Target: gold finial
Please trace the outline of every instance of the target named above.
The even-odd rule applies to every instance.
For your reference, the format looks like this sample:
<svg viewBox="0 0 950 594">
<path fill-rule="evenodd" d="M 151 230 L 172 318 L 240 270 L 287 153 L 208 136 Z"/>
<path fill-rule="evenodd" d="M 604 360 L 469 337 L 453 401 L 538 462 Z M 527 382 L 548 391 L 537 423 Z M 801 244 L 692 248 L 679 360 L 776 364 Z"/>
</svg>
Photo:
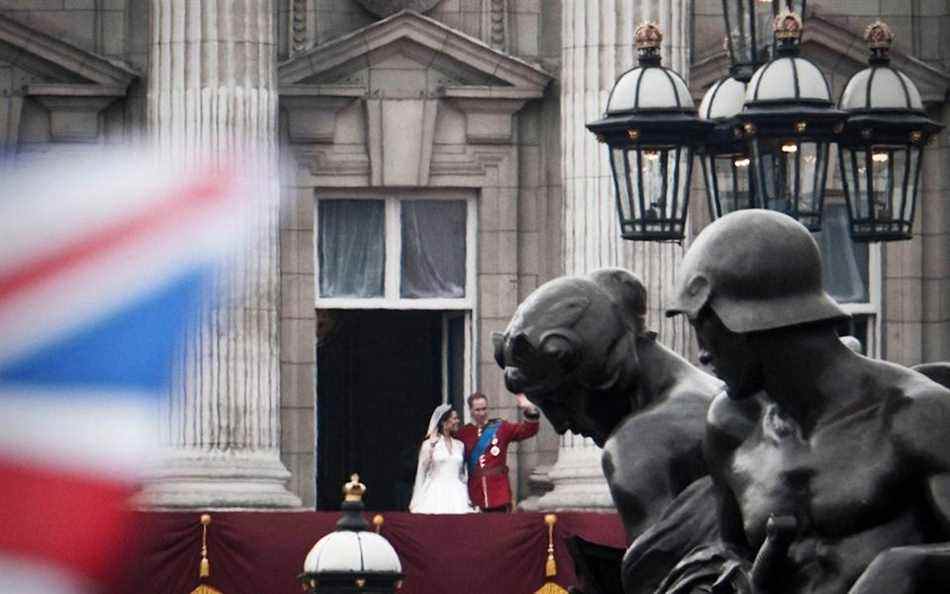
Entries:
<svg viewBox="0 0 950 594">
<path fill-rule="evenodd" d="M 879 19 L 868 26 L 865 30 L 864 38 L 868 43 L 869 49 L 890 49 L 893 43 L 895 36 L 890 27 L 884 22 Z"/>
<path fill-rule="evenodd" d="M 359 482 L 359 475 L 355 473 L 350 476 L 351 481 L 344 485 L 343 492 L 345 496 L 345 501 L 352 502 L 361 502 L 366 489 L 365 485 Z"/>
<path fill-rule="evenodd" d="M 661 46 L 663 38 L 662 32 L 656 24 L 647 20 L 639 26 L 635 31 L 634 37 L 635 45 L 638 49 L 645 49 L 649 48 L 656 49 Z"/>
<path fill-rule="evenodd" d="M 544 521 L 548 528 L 548 535 L 547 558 L 545 566 L 545 575 L 548 580 L 556 575 L 557 569 L 554 554 L 553 530 L 558 518 L 555 514 L 545 514 Z M 548 581 L 534 594 L 568 594 L 566 590 L 553 581 Z"/>
<path fill-rule="evenodd" d="M 202 527 L 202 538 L 201 559 L 199 567 L 199 578 L 202 579 L 210 577 L 210 562 L 207 556 L 208 552 L 207 541 L 207 535 L 208 527 L 211 522 L 211 515 L 206 513 L 200 516 L 200 523 Z"/>
<path fill-rule="evenodd" d="M 780 40 L 795 39 L 800 39 L 802 34 L 803 24 L 801 17 L 797 14 L 786 9 L 776 16 L 773 22 L 773 30 L 776 39 Z"/>
<path fill-rule="evenodd" d="M 382 526 L 384 522 L 384 518 L 382 514 L 377 514 L 373 516 L 372 522 L 375 528 L 377 534 L 379 534 Z"/>
<path fill-rule="evenodd" d="M 556 575 L 557 571 L 556 563 L 554 555 L 554 550 L 553 533 L 554 527 L 557 521 L 557 516 L 554 514 L 546 514 L 544 517 L 544 521 L 548 528 L 548 537 L 547 558 L 545 568 L 545 573 L 546 577 L 552 577 Z"/>
</svg>

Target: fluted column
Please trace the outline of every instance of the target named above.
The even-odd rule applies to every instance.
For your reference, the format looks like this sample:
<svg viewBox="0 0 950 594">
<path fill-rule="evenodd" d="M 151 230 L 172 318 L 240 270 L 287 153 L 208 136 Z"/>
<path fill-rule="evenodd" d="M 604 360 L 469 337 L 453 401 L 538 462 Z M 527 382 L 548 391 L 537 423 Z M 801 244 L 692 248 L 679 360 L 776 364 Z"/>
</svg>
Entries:
<svg viewBox="0 0 950 594">
<path fill-rule="evenodd" d="M 181 356 L 168 406 L 161 413 L 164 456 L 139 499 L 142 505 L 154 507 L 299 507 L 300 500 L 285 489 L 290 474 L 279 459 L 279 354 L 278 183 L 276 161 L 277 90 L 272 0 L 152 0 L 150 18 L 149 74 L 147 91 L 149 132 L 162 156 L 191 164 L 222 160 L 241 163 L 240 173 L 247 174 L 255 198 L 250 213 L 251 240 L 219 280 L 224 294 L 214 307 L 204 312 Z"/>
<path fill-rule="evenodd" d="M 562 162 L 564 180 L 564 268 L 567 275 L 583 274 L 604 266 L 620 266 L 636 272 L 648 287 L 648 325 L 659 333 L 663 343 L 680 352 L 686 349 L 687 333 L 682 319 L 668 319 L 662 314 L 683 250 L 679 245 L 625 241 L 621 240 L 607 151 L 585 127 L 586 123 L 602 117 L 610 92 L 618 76 L 635 65 L 634 29 L 646 20 L 657 22 L 664 35 L 662 54 L 664 64 L 686 76 L 689 55 L 688 4 L 685 0 L 565 0 L 562 21 L 561 125 L 564 136 Z M 600 465 L 601 452 L 591 440 L 568 434 L 561 438 L 557 461 L 549 473 L 555 488 L 539 500 L 541 509 L 576 508 L 613 508 Z"/>
</svg>

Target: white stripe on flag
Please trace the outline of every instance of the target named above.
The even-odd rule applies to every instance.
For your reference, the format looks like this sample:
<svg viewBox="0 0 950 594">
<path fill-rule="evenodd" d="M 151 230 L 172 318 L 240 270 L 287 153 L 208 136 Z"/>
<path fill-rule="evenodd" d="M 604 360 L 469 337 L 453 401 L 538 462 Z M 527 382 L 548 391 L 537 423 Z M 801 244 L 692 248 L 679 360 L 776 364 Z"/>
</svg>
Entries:
<svg viewBox="0 0 950 594">
<path fill-rule="evenodd" d="M 138 478 L 148 460 L 143 459 L 157 444 L 156 416 L 158 408 L 157 399 L 144 397 L 140 394 L 92 393 L 69 391 L 43 393 L 38 391 L 12 392 L 9 386 L 0 386 L 0 456 L 13 464 L 21 461 L 26 465 L 71 471 L 111 480 L 132 481 Z"/>
<path fill-rule="evenodd" d="M 54 594 L 91 594 L 93 590 L 91 585 L 79 575 L 65 571 L 56 565 L 43 563 L 36 560 L 12 556 L 7 551 L 0 555 L 0 594 L 26 594 L 31 593 Z"/>
</svg>

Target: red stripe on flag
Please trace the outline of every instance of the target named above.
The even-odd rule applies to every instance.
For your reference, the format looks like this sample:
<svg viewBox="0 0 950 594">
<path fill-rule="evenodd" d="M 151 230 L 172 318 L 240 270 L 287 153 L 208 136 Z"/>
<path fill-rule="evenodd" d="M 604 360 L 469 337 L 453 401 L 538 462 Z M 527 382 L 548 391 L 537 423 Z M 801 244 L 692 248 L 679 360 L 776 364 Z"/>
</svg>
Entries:
<svg viewBox="0 0 950 594">
<path fill-rule="evenodd" d="M 0 459 L 0 542 L 0 553 L 7 551 L 16 555 L 49 562 L 100 582 L 115 573 L 119 551 L 130 515 L 125 506 L 127 499 L 134 491 L 133 485 L 94 479 L 84 476 L 14 464 Z"/>
<path fill-rule="evenodd" d="M 153 233 L 172 226 L 193 211 L 199 211 L 225 199 L 229 195 L 224 191 L 226 187 L 223 177 L 217 177 L 187 187 L 158 201 L 137 215 L 66 246 L 53 253 L 26 263 L 0 277 L 0 302 L 11 295 L 61 271 L 148 233 Z"/>
</svg>

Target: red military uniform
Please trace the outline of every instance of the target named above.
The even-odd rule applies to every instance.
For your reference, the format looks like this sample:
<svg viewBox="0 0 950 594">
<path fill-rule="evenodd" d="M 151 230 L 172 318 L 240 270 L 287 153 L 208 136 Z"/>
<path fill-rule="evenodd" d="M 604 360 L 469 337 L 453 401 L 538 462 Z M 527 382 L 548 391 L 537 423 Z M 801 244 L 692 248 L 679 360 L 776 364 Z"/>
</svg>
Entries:
<svg viewBox="0 0 950 594">
<path fill-rule="evenodd" d="M 539 429 L 539 420 L 530 418 L 523 422 L 515 423 L 492 418 L 485 427 L 495 423 L 499 425 L 491 441 L 485 449 L 468 478 L 469 496 L 472 504 L 482 509 L 496 508 L 508 505 L 513 500 L 508 478 L 507 455 L 509 443 L 526 439 L 536 435 Z M 471 453 L 481 437 L 482 431 L 473 424 L 469 423 L 460 429 L 456 437 L 465 444 L 465 459 L 467 465 Z"/>
</svg>

